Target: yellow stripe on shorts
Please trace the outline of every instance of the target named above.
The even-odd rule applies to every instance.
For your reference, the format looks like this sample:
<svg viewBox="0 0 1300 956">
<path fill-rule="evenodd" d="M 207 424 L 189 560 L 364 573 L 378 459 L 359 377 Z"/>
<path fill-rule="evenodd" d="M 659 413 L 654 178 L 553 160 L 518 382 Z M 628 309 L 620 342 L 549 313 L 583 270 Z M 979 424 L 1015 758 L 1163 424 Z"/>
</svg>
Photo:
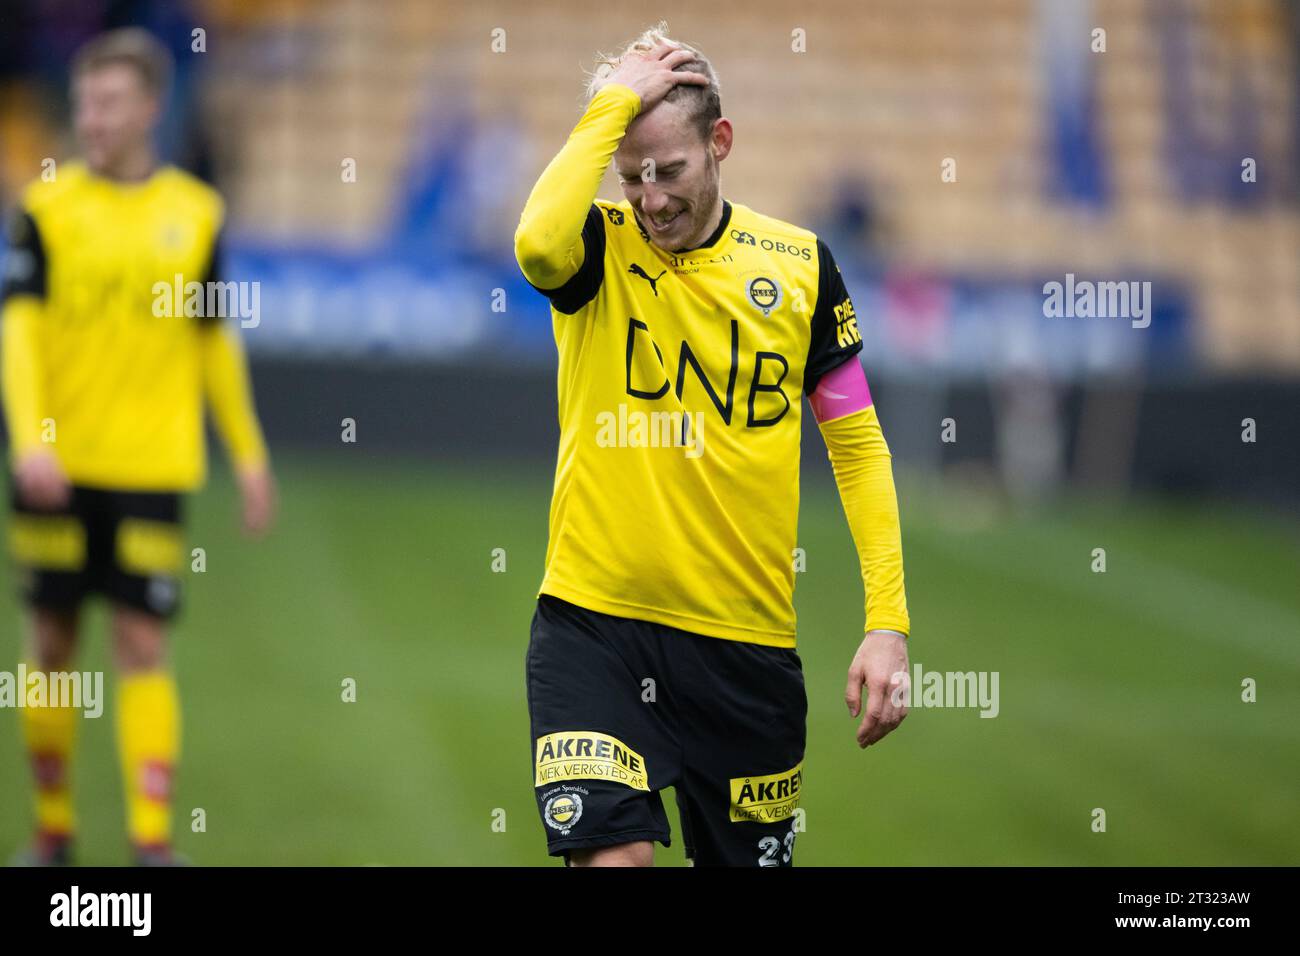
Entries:
<svg viewBox="0 0 1300 956">
<path fill-rule="evenodd" d="M 67 515 L 35 515 L 23 513 L 11 515 L 9 538 L 10 549 L 14 559 L 19 565 L 33 569 L 72 572 L 82 570 L 86 561 L 86 531 L 78 518 Z"/>
<path fill-rule="evenodd" d="M 181 566 L 183 546 L 181 528 L 175 524 L 127 517 L 119 523 L 116 544 L 116 558 L 118 566 L 128 573 L 144 576 L 177 574 Z"/>
</svg>

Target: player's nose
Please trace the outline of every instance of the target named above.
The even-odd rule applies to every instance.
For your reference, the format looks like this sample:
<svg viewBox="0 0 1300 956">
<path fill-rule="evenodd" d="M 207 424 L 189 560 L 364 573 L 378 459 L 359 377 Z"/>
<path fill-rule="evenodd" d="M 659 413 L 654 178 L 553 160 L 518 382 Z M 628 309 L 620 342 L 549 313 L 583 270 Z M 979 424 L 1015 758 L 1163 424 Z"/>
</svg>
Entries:
<svg viewBox="0 0 1300 956">
<path fill-rule="evenodd" d="M 646 183 L 642 189 L 641 200 L 641 208 L 644 214 L 653 216 L 663 211 L 668 206 L 668 198 L 666 194 L 656 188 L 653 183 Z"/>
</svg>

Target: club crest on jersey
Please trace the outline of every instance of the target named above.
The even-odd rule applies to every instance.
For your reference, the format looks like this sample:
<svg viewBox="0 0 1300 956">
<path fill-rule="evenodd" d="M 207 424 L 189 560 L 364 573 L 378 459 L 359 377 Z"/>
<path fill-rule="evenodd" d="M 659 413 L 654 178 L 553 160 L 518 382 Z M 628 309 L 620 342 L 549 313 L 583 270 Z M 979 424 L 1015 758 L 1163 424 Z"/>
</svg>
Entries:
<svg viewBox="0 0 1300 956">
<path fill-rule="evenodd" d="M 185 236 L 182 227 L 177 224 L 173 223 L 167 225 L 162 231 L 159 237 L 160 244 L 165 248 L 171 250 L 175 250 L 181 248 L 185 241 Z"/>
<path fill-rule="evenodd" d="M 779 306 L 782 300 L 782 292 L 779 284 L 774 280 L 765 276 L 758 276 L 748 281 L 746 288 L 746 294 L 750 302 L 766 316 Z"/>
</svg>

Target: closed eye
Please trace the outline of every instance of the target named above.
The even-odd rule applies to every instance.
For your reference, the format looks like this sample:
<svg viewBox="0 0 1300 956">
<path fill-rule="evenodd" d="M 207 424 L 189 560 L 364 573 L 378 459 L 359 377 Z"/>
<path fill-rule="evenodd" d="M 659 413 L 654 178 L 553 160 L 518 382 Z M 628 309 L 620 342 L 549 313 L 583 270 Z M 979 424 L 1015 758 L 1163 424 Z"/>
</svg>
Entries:
<svg viewBox="0 0 1300 956">
<path fill-rule="evenodd" d="M 684 163 L 679 161 L 669 164 L 654 171 L 655 179 L 673 179 L 684 169 Z M 626 185 L 642 181 L 642 176 L 640 172 L 634 173 L 618 172 L 620 183 Z"/>
</svg>

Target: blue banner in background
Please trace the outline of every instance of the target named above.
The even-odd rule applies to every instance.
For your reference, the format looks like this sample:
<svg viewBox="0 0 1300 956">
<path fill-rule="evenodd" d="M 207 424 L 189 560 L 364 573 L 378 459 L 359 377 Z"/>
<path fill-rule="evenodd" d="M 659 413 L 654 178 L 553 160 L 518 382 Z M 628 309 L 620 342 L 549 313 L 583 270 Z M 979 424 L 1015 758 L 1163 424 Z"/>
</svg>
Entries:
<svg viewBox="0 0 1300 956">
<path fill-rule="evenodd" d="M 1130 275 L 1084 276 L 927 276 L 900 273 L 873 275 L 844 262 L 845 279 L 863 320 L 864 362 L 873 370 L 974 379 L 1030 367 L 1062 380 L 1156 366 L 1171 371 L 1191 366 L 1189 293 L 1177 280 Z M 244 332 L 250 352 L 307 357 L 351 356 L 409 361 L 481 362 L 496 365 L 549 365 L 556 359 L 548 301 L 528 285 L 516 268 L 471 258 L 419 262 L 417 256 L 399 260 L 378 254 L 344 254 L 235 246 L 229 256 L 230 278 L 261 283 L 261 324 Z M 1085 284 L 1130 286 L 1136 295 L 1126 315 L 1085 314 L 1081 308 L 1051 315 L 1045 285 L 1066 282 L 1079 303 Z"/>
<path fill-rule="evenodd" d="M 1103 206 L 1109 197 L 1103 149 L 1098 133 L 1099 121 L 1094 58 L 1102 54 L 1092 52 L 1091 42 L 1096 21 L 1091 0 L 1039 0 L 1039 41 L 1042 47 L 1038 60 L 1041 67 L 1045 100 L 1044 126 L 1048 136 L 1049 193 L 1056 199 L 1098 206 Z"/>
</svg>

